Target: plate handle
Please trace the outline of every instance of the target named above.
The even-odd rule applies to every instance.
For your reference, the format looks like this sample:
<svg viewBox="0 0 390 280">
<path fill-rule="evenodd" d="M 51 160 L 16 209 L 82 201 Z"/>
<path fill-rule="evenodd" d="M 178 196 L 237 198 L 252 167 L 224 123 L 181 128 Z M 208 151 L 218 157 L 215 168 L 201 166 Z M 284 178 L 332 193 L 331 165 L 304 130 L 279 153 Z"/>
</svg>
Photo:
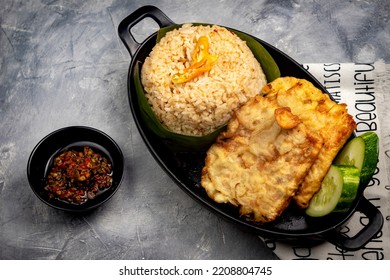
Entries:
<svg viewBox="0 0 390 280">
<path fill-rule="evenodd" d="M 121 21 L 118 27 L 118 32 L 119 36 L 131 55 L 132 58 L 141 44 L 137 42 L 131 32 L 131 28 L 145 18 L 149 17 L 156 21 L 160 28 L 176 24 L 159 9 L 154 6 L 148 5 L 140 8 L 136 10 L 128 16 Z"/>
<path fill-rule="evenodd" d="M 338 246 L 343 249 L 350 251 L 355 251 L 360 249 L 364 247 L 371 239 L 375 237 L 382 228 L 384 221 L 383 217 L 380 211 L 370 202 L 363 196 L 358 203 L 356 210 L 362 213 L 367 217 L 369 221 L 367 225 L 360 230 L 355 236 L 349 237 L 342 234 L 337 230 L 331 231 L 324 236 L 324 239 Z"/>
</svg>

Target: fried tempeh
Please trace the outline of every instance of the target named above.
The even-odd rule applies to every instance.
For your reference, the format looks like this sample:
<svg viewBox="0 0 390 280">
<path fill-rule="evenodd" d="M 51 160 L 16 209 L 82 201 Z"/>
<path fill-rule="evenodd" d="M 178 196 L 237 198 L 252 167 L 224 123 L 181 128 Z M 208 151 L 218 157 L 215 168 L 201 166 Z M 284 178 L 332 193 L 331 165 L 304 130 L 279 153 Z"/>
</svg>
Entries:
<svg viewBox="0 0 390 280">
<path fill-rule="evenodd" d="M 292 77 L 283 77 L 275 80 L 264 87 L 261 93 L 268 99 L 275 100 L 279 106 L 290 108 L 292 113 L 300 118 L 303 124 L 312 130 L 320 134 L 324 141 L 324 144 L 316 160 L 301 184 L 297 193 L 294 197 L 295 202 L 302 208 L 306 208 L 313 195 L 320 189 L 321 183 L 332 163 L 332 161 L 351 135 L 356 127 L 356 124 L 352 116 L 348 114 L 346 104 L 338 104 L 331 100 L 329 96 L 318 89 L 311 83 L 305 80 Z"/>
<path fill-rule="evenodd" d="M 323 143 L 321 137 L 315 132 L 310 129 L 288 108 L 279 106 L 276 99 L 268 99 L 259 95 L 249 101 L 237 111 L 229 123 L 226 131 L 220 134 L 217 140 L 208 151 L 202 173 L 201 182 L 209 197 L 219 203 L 230 203 L 239 207 L 241 215 L 247 216 L 254 221 L 263 223 L 275 220 L 286 208 L 312 165 L 317 158 Z"/>
</svg>

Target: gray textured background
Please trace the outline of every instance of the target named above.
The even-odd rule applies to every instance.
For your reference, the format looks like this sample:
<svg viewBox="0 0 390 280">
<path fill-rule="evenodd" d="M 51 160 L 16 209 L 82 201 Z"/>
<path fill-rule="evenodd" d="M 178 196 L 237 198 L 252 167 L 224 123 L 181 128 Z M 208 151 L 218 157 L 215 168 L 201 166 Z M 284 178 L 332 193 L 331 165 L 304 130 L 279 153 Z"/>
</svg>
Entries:
<svg viewBox="0 0 390 280">
<path fill-rule="evenodd" d="M 302 63 L 337 62 L 374 62 L 380 60 L 390 63 L 390 26 L 389 21 L 390 1 L 378 1 L 243 1 L 162 0 L 146 1 L 90 1 L 14 1 L 0 0 L 0 249 L 0 259 L 271 259 L 276 257 L 264 245 L 258 237 L 243 231 L 206 210 L 178 188 L 156 163 L 144 145 L 131 116 L 127 98 L 127 74 L 130 56 L 117 35 L 117 27 L 121 20 L 137 8 L 147 4 L 156 5 L 175 22 L 204 22 L 220 24 L 246 32 L 267 41 Z M 125 156 L 125 175 L 120 189 L 108 203 L 91 213 L 81 216 L 70 215 L 50 208 L 39 201 L 29 188 L 26 176 L 26 165 L 29 154 L 38 141 L 54 130 L 69 125 L 86 125 L 102 130 L 114 138 L 120 146 Z M 140 41 L 156 30 L 157 26 L 152 20 L 145 20 L 135 27 L 134 32 Z"/>
</svg>

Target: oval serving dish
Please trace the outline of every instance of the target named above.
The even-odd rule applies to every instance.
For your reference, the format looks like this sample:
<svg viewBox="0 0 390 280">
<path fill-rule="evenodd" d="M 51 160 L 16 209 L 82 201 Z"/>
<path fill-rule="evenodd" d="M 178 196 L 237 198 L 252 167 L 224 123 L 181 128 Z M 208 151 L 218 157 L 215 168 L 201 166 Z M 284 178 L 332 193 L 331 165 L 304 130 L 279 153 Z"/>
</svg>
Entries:
<svg viewBox="0 0 390 280">
<path fill-rule="evenodd" d="M 149 126 L 145 117 L 145 113 L 139 104 L 140 100 L 137 91 L 139 85 L 135 78 L 140 66 L 156 44 L 158 33 L 152 34 L 141 43 L 137 42 L 131 32 L 131 28 L 146 17 L 151 18 L 156 21 L 160 28 L 170 28 L 176 24 L 160 10 L 153 6 L 145 6 L 135 11 L 123 20 L 118 27 L 119 36 L 128 50 L 132 59 L 128 75 L 128 95 L 131 111 L 138 129 L 150 152 L 163 169 L 179 187 L 198 202 L 213 212 L 253 233 L 266 237 L 296 242 L 321 241 L 325 240 L 347 250 L 357 250 L 361 248 L 382 229 L 383 218 L 379 210 L 362 195 L 366 186 L 361 186 L 356 199 L 347 213 L 334 213 L 321 218 L 310 218 L 294 205 L 288 207 L 277 220 L 271 223 L 262 225 L 250 221 L 240 216 L 237 208 L 227 204 L 219 204 L 210 199 L 200 184 L 201 174 L 206 153 L 209 143 L 200 150 L 189 149 L 173 150 L 169 148 L 170 143 L 154 132 Z M 270 55 L 279 67 L 281 76 L 291 76 L 307 80 L 326 94 L 326 89 L 307 71 L 298 63 L 284 53 L 267 43 L 248 34 L 229 28 L 234 32 L 241 33 L 257 41 Z M 356 211 L 362 212 L 369 220 L 368 224 L 359 232 L 355 236 L 347 237 L 340 232 L 340 228 L 345 225 Z"/>
</svg>

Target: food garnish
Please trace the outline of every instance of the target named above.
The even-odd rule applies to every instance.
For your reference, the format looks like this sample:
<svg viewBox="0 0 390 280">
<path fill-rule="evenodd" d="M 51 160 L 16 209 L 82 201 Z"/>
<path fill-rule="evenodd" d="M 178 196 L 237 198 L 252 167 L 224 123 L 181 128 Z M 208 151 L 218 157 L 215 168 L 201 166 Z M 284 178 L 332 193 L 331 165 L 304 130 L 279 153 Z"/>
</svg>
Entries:
<svg viewBox="0 0 390 280">
<path fill-rule="evenodd" d="M 109 188 L 112 184 L 112 167 L 110 161 L 105 157 L 94 151 L 89 147 L 85 146 L 81 152 L 74 149 L 65 151 L 56 157 L 54 158 L 53 165 L 47 177 L 44 189 L 48 192 L 49 199 L 54 198 L 71 203 L 78 204 L 84 203 L 89 199 L 93 199 L 99 192 Z"/>
<path fill-rule="evenodd" d="M 193 79 L 201 75 L 206 72 L 210 71 L 213 64 L 217 61 L 218 57 L 210 54 L 209 51 L 209 42 L 207 36 L 201 36 L 198 40 L 193 53 L 191 55 L 193 62 L 189 67 L 184 69 L 183 73 L 177 73 L 172 76 L 172 81 L 175 83 L 184 83 Z"/>
<path fill-rule="evenodd" d="M 345 212 L 349 210 L 357 195 L 359 186 L 366 186 L 373 175 L 376 169 L 379 154 L 378 143 L 379 139 L 376 133 L 372 132 L 367 132 L 357 137 L 355 137 L 346 144 L 335 159 L 334 162 L 327 175 L 322 183 L 320 191 L 314 195 L 310 202 L 309 206 L 306 210 L 306 214 L 313 217 L 321 217 L 333 212 Z"/>
<path fill-rule="evenodd" d="M 350 207 L 356 196 L 359 185 L 360 174 L 359 169 L 354 166 L 342 165 L 332 165 L 327 174 L 322 182 L 320 190 L 313 197 L 310 201 L 309 205 L 305 212 L 308 216 L 315 217 L 321 217 L 327 215 L 332 212 L 344 212 L 350 209 Z"/>
<path fill-rule="evenodd" d="M 373 175 L 376 169 L 377 164 L 379 155 L 379 139 L 377 134 L 373 132 L 367 132 L 355 138 L 348 142 L 346 145 L 336 158 L 335 160 L 335 164 L 342 164 L 353 165 L 357 167 L 360 171 L 360 185 L 367 185 L 369 181 Z"/>
</svg>

